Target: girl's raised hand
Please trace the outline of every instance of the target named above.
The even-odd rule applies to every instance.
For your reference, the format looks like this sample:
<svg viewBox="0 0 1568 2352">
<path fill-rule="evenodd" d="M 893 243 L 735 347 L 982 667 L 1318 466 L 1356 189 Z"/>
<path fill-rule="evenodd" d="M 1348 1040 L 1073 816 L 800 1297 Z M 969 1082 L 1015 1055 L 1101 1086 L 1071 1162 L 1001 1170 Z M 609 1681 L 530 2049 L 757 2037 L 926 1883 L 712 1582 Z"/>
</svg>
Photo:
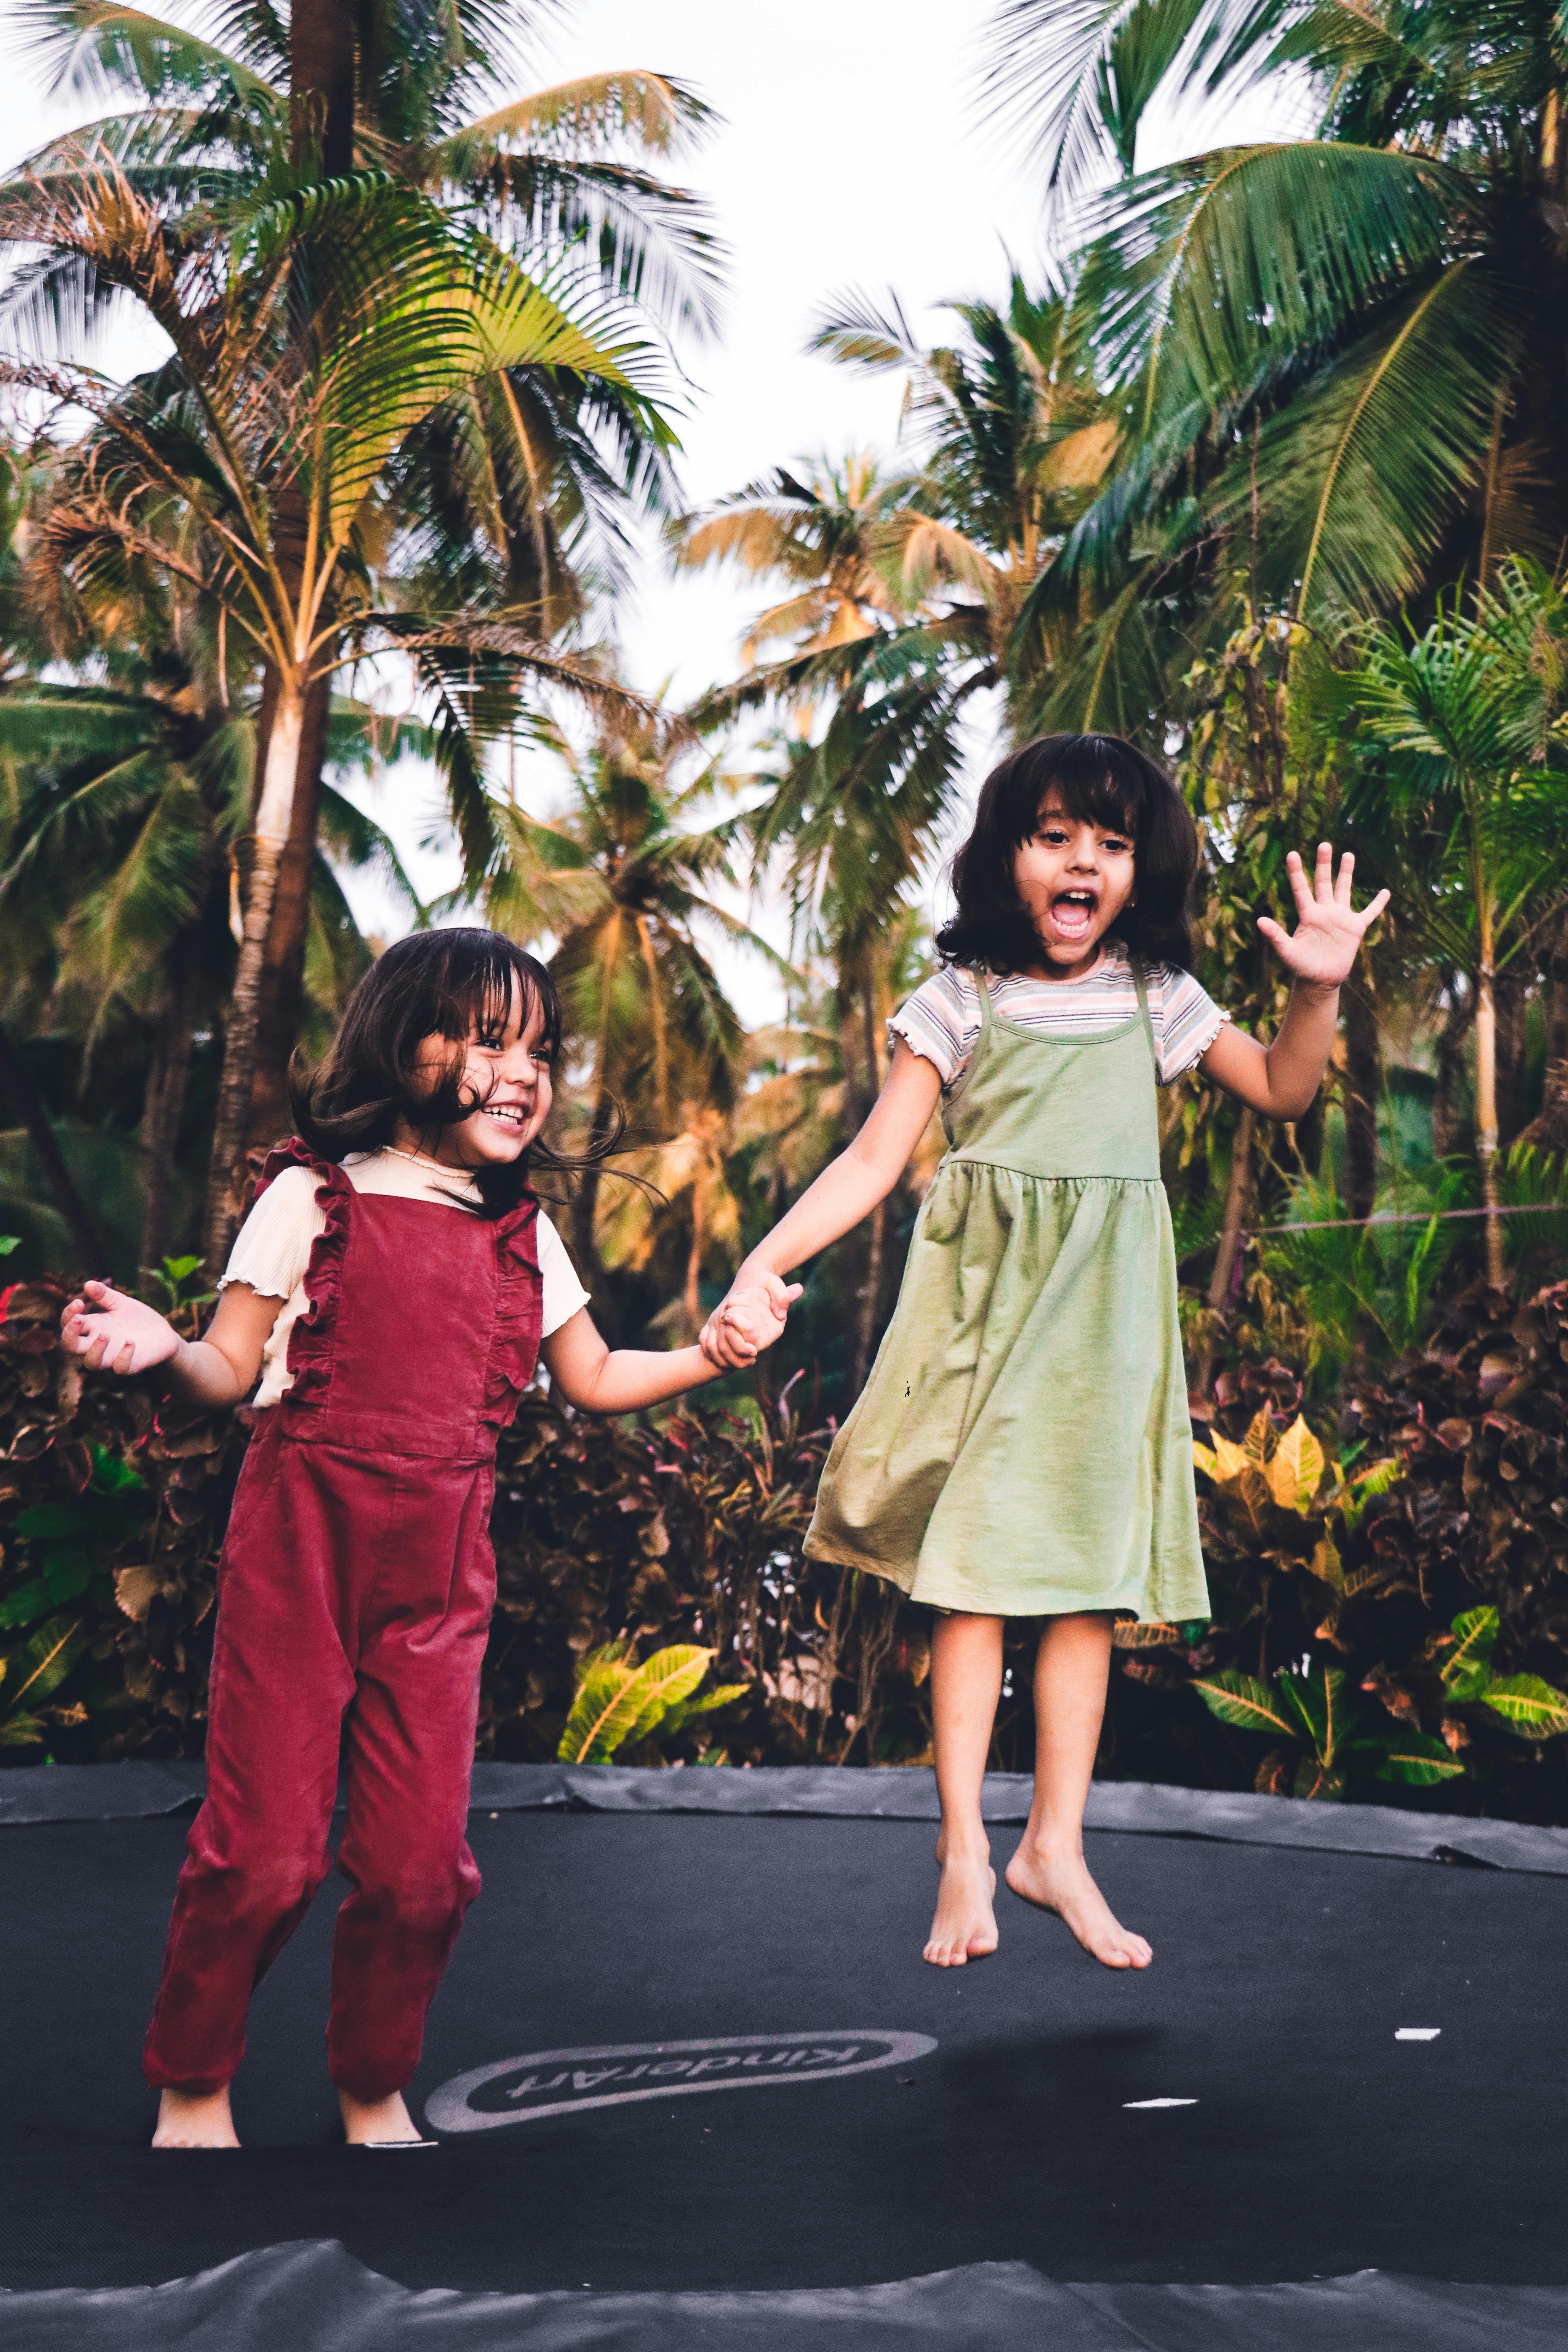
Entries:
<svg viewBox="0 0 1568 2352">
<path fill-rule="evenodd" d="M 85 1297 L 70 1300 L 62 1316 L 61 1336 L 66 1350 L 83 1358 L 90 1369 L 105 1369 L 122 1376 L 137 1373 L 174 1357 L 182 1343 L 174 1328 L 153 1307 L 94 1280 L 84 1285 Z"/>
<path fill-rule="evenodd" d="M 1390 892 L 1385 888 L 1359 914 L 1352 909 L 1351 896 L 1354 859 L 1349 852 L 1342 856 L 1335 881 L 1331 844 L 1319 845 L 1314 878 L 1310 886 L 1299 853 L 1289 853 L 1287 866 L 1298 915 L 1298 928 L 1292 935 L 1269 918 L 1259 919 L 1258 928 L 1294 978 L 1324 988 L 1338 987 L 1348 976 L 1365 931 L 1389 903 Z"/>
</svg>

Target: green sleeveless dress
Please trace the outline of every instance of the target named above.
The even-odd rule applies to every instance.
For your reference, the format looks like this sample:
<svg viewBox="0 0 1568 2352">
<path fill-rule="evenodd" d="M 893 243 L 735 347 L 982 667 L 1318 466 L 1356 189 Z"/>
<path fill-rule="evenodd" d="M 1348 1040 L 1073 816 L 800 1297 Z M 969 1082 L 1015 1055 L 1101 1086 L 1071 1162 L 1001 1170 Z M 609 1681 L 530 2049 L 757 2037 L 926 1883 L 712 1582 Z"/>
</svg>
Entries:
<svg viewBox="0 0 1568 2352">
<path fill-rule="evenodd" d="M 1089 1040 L 1051 1040 L 996 1018 L 980 976 L 981 1033 L 970 1066 L 942 1112 L 949 1145 L 918 1216 L 897 1307 L 865 1388 L 831 1448 L 805 1553 L 890 1580 L 913 1599 L 949 1611 L 1028 1616 L 1105 1610 L 1151 1622 L 1208 1618 L 1209 1607 L 1199 1538 L 1172 1228 L 1159 1167 L 1154 1045 L 1142 972 L 1137 972 L 1138 1017 Z"/>
</svg>

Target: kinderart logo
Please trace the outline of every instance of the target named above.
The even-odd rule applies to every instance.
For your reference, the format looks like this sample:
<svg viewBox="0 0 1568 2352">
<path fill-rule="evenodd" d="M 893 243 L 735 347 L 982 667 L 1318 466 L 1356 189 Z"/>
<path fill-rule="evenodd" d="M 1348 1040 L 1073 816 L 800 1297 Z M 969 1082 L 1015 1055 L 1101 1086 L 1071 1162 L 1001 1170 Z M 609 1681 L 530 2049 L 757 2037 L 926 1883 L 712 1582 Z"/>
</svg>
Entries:
<svg viewBox="0 0 1568 2352">
<path fill-rule="evenodd" d="M 879 2030 L 846 2030 L 626 2044 L 540 2052 L 480 2066 L 449 2080 L 431 2095 L 425 2109 L 431 2127 L 444 2133 L 473 2132 L 584 2110 L 681 2095 L 840 2078 L 908 2063 L 930 2054 L 938 2045 L 930 2035 Z"/>
</svg>

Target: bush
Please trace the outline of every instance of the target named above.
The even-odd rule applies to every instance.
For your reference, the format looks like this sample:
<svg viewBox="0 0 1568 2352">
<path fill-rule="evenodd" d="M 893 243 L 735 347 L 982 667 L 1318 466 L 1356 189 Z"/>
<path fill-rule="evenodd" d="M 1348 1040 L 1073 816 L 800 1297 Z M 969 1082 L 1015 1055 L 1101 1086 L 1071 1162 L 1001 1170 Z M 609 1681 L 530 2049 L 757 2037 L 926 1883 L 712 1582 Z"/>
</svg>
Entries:
<svg viewBox="0 0 1568 2352">
<path fill-rule="evenodd" d="M 1244 1466 L 1200 1444 L 1200 1514 L 1215 1621 L 1208 1629 L 1144 1629 L 1127 1636 L 1114 1718 L 1114 1768 L 1127 1775 L 1324 1795 L 1352 1794 L 1542 1821 L 1568 1821 L 1568 1284 L 1556 1283 L 1512 1312 L 1480 1286 L 1452 1302 L 1432 1348 L 1342 1401 L 1332 1448 L 1318 1448 L 1310 1493 L 1267 1475 L 1299 1417 L 1300 1383 L 1279 1363 L 1247 1366 L 1221 1379 L 1212 1436 L 1247 1457 Z"/>
<path fill-rule="evenodd" d="M 1200 1477 L 1200 1510 L 1215 1611 L 1213 1627 L 1121 1628 L 1100 1770 L 1199 1786 L 1257 1787 L 1568 1822 L 1568 1284 L 1556 1284 L 1506 1316 L 1484 1291 L 1456 1301 L 1434 1347 L 1342 1402 L 1338 1429 L 1301 1422 L 1300 1380 L 1275 1361 L 1225 1373 L 1202 1450 L 1221 1475 Z M 908 1762 L 930 1756 L 927 1624 L 883 1583 L 803 1559 L 801 1546 L 830 1437 L 783 1406 L 602 1423 L 575 1415 L 534 1389 L 500 1444 L 494 1520 L 499 1600 L 481 1692 L 480 1754 L 539 1761 L 556 1756 L 584 1661 L 614 1643 L 621 1658 L 687 1644 L 712 1653 L 711 1685 L 742 1692 L 717 1712 L 683 1708 L 617 1756 L 641 1762 Z M 0 1296 L 0 1757 L 9 1761 L 201 1754 L 216 1556 L 245 1443 L 242 1418 L 155 1406 L 148 1384 L 83 1374 L 57 1341 L 63 1287 L 37 1282 Z M 1027 1769 L 1034 1740 L 1027 1691 L 1032 1628 L 1013 1626 L 993 1762 Z"/>
<path fill-rule="evenodd" d="M 719 1718 L 696 1715 L 675 1741 L 622 1750 L 622 1760 L 694 1760 L 717 1738 L 735 1762 L 899 1760 L 926 1752 L 930 1734 L 921 1692 L 929 1650 L 921 1630 L 898 1623 L 897 1597 L 878 1582 L 803 1561 L 801 1545 L 831 1432 L 803 1430 L 792 1410 L 675 1414 L 658 1423 L 580 1419 L 534 1389 L 499 1448 L 493 1532 L 499 1599 L 482 1688 L 479 1753 L 520 1760 L 553 1758 L 570 1710 L 578 1663 L 608 1639 L 633 1640 L 645 1649 L 693 1641 L 715 1652 L 718 1680 L 747 1689 Z M 155 1402 L 149 1384 L 84 1372 L 58 1343 L 65 1286 L 42 1281 L 0 1294 L 0 1752 L 7 1762 L 201 1755 L 217 1555 L 246 1441 L 245 1414 L 203 1414 Z M 194 1330 L 199 1304 L 179 1309 Z"/>
</svg>

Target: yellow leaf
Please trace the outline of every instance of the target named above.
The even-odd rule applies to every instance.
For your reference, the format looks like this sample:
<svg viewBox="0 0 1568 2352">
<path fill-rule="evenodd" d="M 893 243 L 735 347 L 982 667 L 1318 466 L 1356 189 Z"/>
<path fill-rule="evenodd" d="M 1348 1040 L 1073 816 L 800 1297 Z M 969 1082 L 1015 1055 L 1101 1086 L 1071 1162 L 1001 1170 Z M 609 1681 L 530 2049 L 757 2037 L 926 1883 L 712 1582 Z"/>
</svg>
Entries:
<svg viewBox="0 0 1568 2352">
<path fill-rule="evenodd" d="M 1249 1458 L 1245 1447 L 1234 1444 L 1215 1431 L 1212 1439 L 1215 1455 L 1218 1465 L 1218 1478 L 1223 1482 L 1237 1477 L 1247 1465 Z"/>
<path fill-rule="evenodd" d="M 1272 1421 L 1268 1407 L 1263 1406 L 1256 1414 L 1244 1438 L 1242 1450 L 1247 1458 L 1261 1467 L 1269 1460 L 1273 1437 Z"/>
<path fill-rule="evenodd" d="M 1323 1451 L 1300 1414 L 1282 1437 L 1268 1466 L 1268 1475 L 1275 1500 L 1280 1507 L 1305 1515 L 1310 1509 L 1322 1476 L 1325 1462 Z"/>
<path fill-rule="evenodd" d="M 1194 1439 L 1193 1443 L 1193 1456 L 1195 1468 L 1203 1473 L 1212 1480 L 1218 1484 L 1220 1473 L 1215 1454 Z"/>
</svg>

